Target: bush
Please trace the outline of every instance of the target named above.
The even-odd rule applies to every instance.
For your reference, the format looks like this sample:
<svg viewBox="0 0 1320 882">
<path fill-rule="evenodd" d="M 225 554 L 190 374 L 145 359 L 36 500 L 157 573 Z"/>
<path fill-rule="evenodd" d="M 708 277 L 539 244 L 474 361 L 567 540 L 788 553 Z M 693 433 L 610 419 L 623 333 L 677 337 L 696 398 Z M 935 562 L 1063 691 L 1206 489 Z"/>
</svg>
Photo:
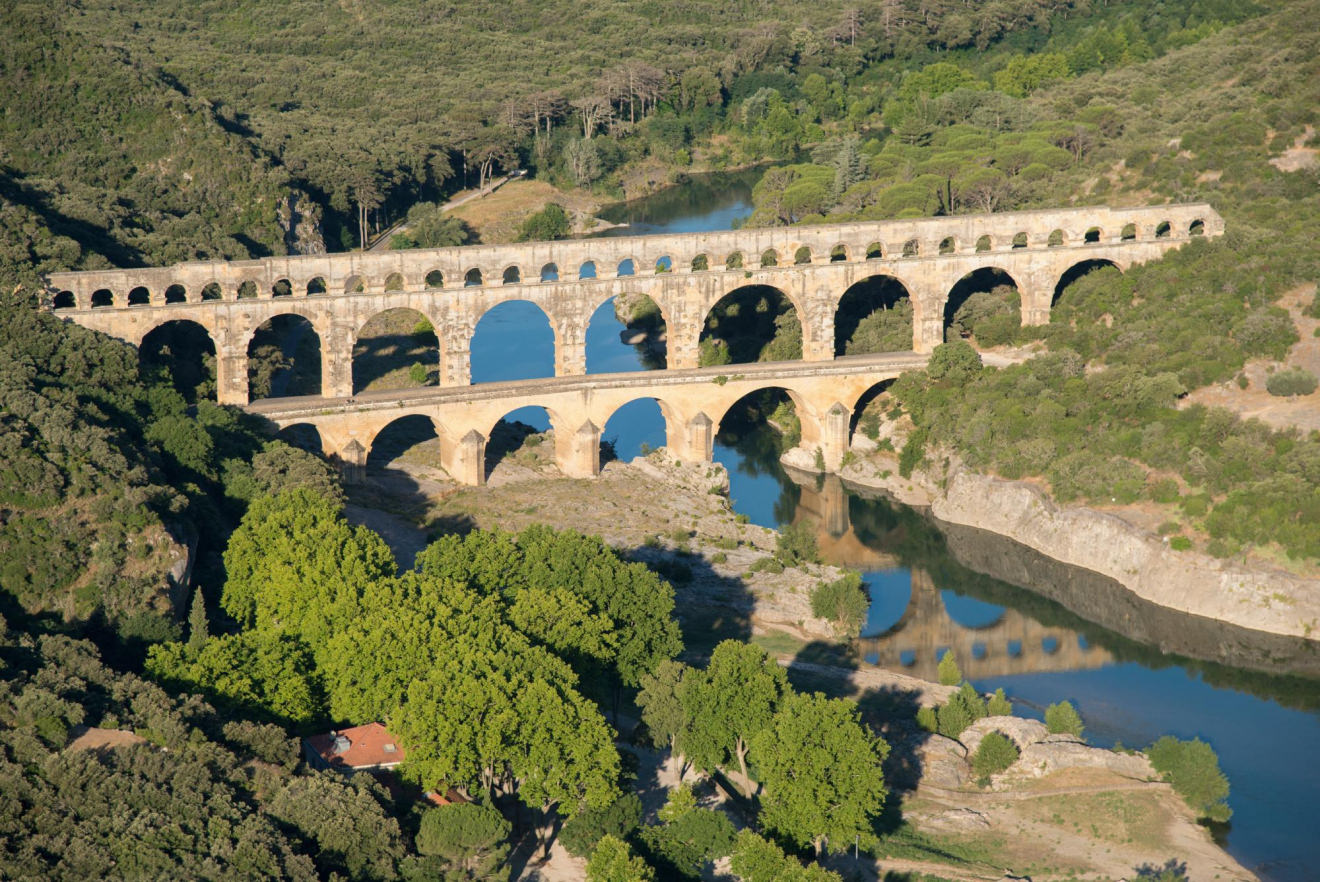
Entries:
<svg viewBox="0 0 1320 882">
<path fill-rule="evenodd" d="M 1069 702 L 1064 701 L 1049 706 L 1045 713 L 1045 723 L 1048 732 L 1052 734 L 1070 734 L 1080 739 L 1084 730 L 1084 726 L 1080 716 Z"/>
<path fill-rule="evenodd" d="M 922 428 L 911 433 L 899 456 L 899 472 L 902 477 L 907 478 L 911 476 L 913 470 L 924 462 L 925 456 L 925 445 L 927 438 L 927 432 Z"/>
<path fill-rule="evenodd" d="M 1317 379 L 1315 375 L 1303 369 L 1286 369 L 1269 375 L 1266 382 L 1266 386 L 1268 393 L 1275 396 L 1284 397 L 1313 394 L 1317 387 Z"/>
<path fill-rule="evenodd" d="M 997 688 L 992 696 L 987 703 L 987 712 L 989 716 L 1008 716 L 1012 714 L 1012 705 L 1007 698 L 1002 688 Z"/>
<path fill-rule="evenodd" d="M 829 620 L 833 625 L 837 637 L 855 637 L 860 633 L 869 605 L 869 600 L 863 588 L 860 573 L 850 572 L 840 579 L 829 583 L 820 583 L 813 591 L 811 599 L 812 615 Z"/>
<path fill-rule="evenodd" d="M 504 863 L 509 851 L 510 823 L 492 806 L 458 803 L 423 810 L 415 842 L 419 854 L 438 858 L 446 864 L 448 869 L 464 878 L 480 879 L 490 876 Z"/>
<path fill-rule="evenodd" d="M 1229 782 L 1220 769 L 1217 756 L 1211 746 L 1198 739 L 1184 741 L 1165 735 L 1148 748 L 1146 753 L 1156 771 L 1161 774 L 1198 814 L 1200 818 L 1222 823 L 1228 821 L 1233 813 L 1226 802 L 1229 792 Z"/>
<path fill-rule="evenodd" d="M 602 838 L 609 835 L 625 840 L 640 826 L 642 807 L 639 797 L 629 792 L 604 809 L 583 811 L 564 823 L 559 836 L 560 841 L 569 853 L 579 857 L 586 857 L 592 853 Z"/>
<path fill-rule="evenodd" d="M 951 385 L 962 386 L 981 372 L 982 364 L 980 356 L 971 345 L 960 339 L 935 346 L 928 363 L 927 371 L 930 378 Z"/>
<path fill-rule="evenodd" d="M 942 656 L 938 665 L 938 680 L 941 685 L 951 686 L 958 685 L 962 680 L 961 671 L 951 650 L 946 650 Z"/>
<path fill-rule="evenodd" d="M 1011 740 L 999 732 L 992 731 L 985 735 L 972 759 L 972 767 L 978 778 L 987 779 L 1008 769 L 1019 758 L 1019 750 Z"/>
<path fill-rule="evenodd" d="M 571 229 L 569 218 L 563 207 L 555 203 L 549 203 L 539 211 L 534 213 L 524 220 L 517 237 L 518 241 L 543 241 L 567 238 Z"/>
<path fill-rule="evenodd" d="M 959 738 L 965 729 L 974 721 L 988 716 L 985 703 L 970 684 L 964 682 L 961 688 L 953 695 L 948 703 L 937 710 L 937 732 L 951 738 Z"/>
<path fill-rule="evenodd" d="M 781 528 L 776 537 L 776 549 L 773 556 L 786 566 L 796 566 L 803 563 L 819 563 L 819 551 L 815 533 L 815 522 L 805 521 L 786 525 Z"/>
</svg>

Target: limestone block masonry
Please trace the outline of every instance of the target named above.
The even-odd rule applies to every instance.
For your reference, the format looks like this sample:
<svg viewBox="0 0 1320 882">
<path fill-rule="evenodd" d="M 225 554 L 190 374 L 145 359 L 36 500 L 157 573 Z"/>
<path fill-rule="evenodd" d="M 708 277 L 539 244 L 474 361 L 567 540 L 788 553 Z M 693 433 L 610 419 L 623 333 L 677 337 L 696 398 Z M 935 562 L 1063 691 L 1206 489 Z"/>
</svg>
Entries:
<svg viewBox="0 0 1320 882">
<path fill-rule="evenodd" d="M 302 419 L 336 437 L 321 439 L 328 454 L 363 458 L 375 435 L 349 439 L 342 414 L 353 409 L 352 356 L 358 337 L 371 317 L 398 307 L 417 311 L 435 327 L 440 349 L 440 387 L 451 410 L 470 387 L 470 343 L 481 316 L 500 303 L 525 299 L 543 310 L 555 334 L 555 378 L 503 389 L 504 404 L 538 404 L 552 390 L 532 383 L 566 382 L 586 374 L 586 329 L 595 309 L 618 294 L 646 294 L 657 304 L 667 328 L 667 368 L 646 380 L 654 386 L 670 386 L 698 367 L 698 345 L 708 314 L 722 298 L 740 288 L 760 284 L 780 290 L 795 308 L 803 329 L 803 360 L 774 366 L 728 366 L 725 373 L 755 374 L 761 387 L 782 386 L 806 365 L 846 367 L 829 373 L 836 383 L 852 369 L 879 383 L 900 363 L 914 366 L 943 339 L 949 293 L 960 280 L 979 269 L 998 268 L 1018 285 L 1024 324 L 1046 324 L 1060 280 L 1081 263 L 1106 262 L 1125 270 L 1200 237 L 1223 234 L 1223 219 L 1206 203 L 1116 209 L 1103 206 L 887 221 L 404 251 L 291 256 L 227 262 L 188 262 L 169 267 L 57 273 L 47 276 L 46 306 L 67 319 L 139 345 L 152 330 L 173 321 L 193 322 L 207 332 L 215 348 L 219 402 L 248 405 L 248 348 L 259 326 L 279 315 L 299 315 L 309 322 L 321 345 L 322 394 L 314 400 L 335 412 L 333 420 L 308 414 Z M 913 351 L 869 364 L 835 358 L 835 317 L 841 298 L 856 284 L 878 277 L 889 277 L 905 287 L 913 308 Z M 803 391 L 803 432 L 834 467 L 846 447 L 846 432 L 857 397 Z M 593 442 L 609 415 L 594 414 L 566 431 L 556 422 L 556 451 L 567 474 L 594 474 Z M 457 480 L 480 484 L 478 461 L 491 426 L 460 419 L 461 428 L 438 424 L 443 444 L 454 450 Z M 686 402 L 682 422 L 667 425 L 671 442 L 688 454 L 709 458 L 709 439 L 723 411 Z M 286 399 L 277 412 L 307 411 Z M 259 408 L 282 425 L 290 424 L 265 405 Z M 633 385 L 633 397 L 659 397 Z M 707 391 L 720 388 L 698 373 Z"/>
</svg>

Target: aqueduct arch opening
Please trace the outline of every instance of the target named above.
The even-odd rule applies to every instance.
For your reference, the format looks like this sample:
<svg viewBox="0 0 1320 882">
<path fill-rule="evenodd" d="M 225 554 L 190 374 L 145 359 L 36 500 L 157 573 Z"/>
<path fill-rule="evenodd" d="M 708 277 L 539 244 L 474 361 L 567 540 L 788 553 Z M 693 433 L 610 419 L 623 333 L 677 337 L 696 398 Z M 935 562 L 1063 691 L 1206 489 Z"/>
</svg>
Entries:
<svg viewBox="0 0 1320 882">
<path fill-rule="evenodd" d="M 612 412 L 601 428 L 600 453 L 601 465 L 613 460 L 627 462 L 638 456 L 667 445 L 669 433 L 675 429 L 675 418 L 670 408 L 663 400 L 653 397 L 643 397 L 633 399 L 621 405 Z"/>
<path fill-rule="evenodd" d="M 1077 281 L 1093 272 L 1099 271 L 1111 268 L 1121 273 L 1121 268 L 1114 261 L 1106 259 L 1088 259 L 1075 264 L 1063 273 L 1055 287 L 1051 303 L 1051 307 L 1058 303 L 1067 289 Z"/>
<path fill-rule="evenodd" d="M 366 466 L 368 474 L 378 474 L 387 469 L 395 467 L 396 463 L 437 467 L 441 465 L 441 441 L 436 425 L 430 417 L 420 414 L 410 414 L 398 418 L 388 423 L 379 430 L 371 440 L 366 457 Z"/>
<path fill-rule="evenodd" d="M 994 346 L 1009 342 L 1015 332 L 1021 325 L 1021 294 L 1017 282 L 1008 272 L 998 267 L 985 267 L 973 271 L 962 277 L 950 291 L 944 307 L 944 326 L 946 340 L 973 337 L 980 346 Z"/>
<path fill-rule="evenodd" d="M 281 313 L 260 324 L 250 337 L 247 348 L 249 400 L 322 394 L 321 338 L 310 320 L 303 316 L 291 313 Z"/>
<path fill-rule="evenodd" d="M 643 293 L 626 292 L 610 298 L 598 306 L 592 314 L 586 330 L 586 374 L 592 374 L 664 369 L 667 365 L 667 325 L 663 311 L 653 298 Z"/>
<path fill-rule="evenodd" d="M 419 311 L 408 308 L 393 308 L 375 314 L 359 328 L 353 350 L 352 373 L 353 394 L 374 390 L 413 388 L 438 385 L 440 354 L 439 343 L 431 321 Z"/>
<path fill-rule="evenodd" d="M 556 338 L 550 318 L 540 306 L 527 300 L 512 300 L 499 303 L 484 312 L 476 325 L 470 342 L 472 383 L 479 383 L 551 377 L 555 375 Z"/>
<path fill-rule="evenodd" d="M 836 308 L 834 352 L 836 356 L 867 353 L 911 350 L 913 345 L 913 309 L 909 290 L 898 278 L 887 274 L 876 274 L 857 282 L 849 287 L 840 298 Z"/>
<path fill-rule="evenodd" d="M 784 361 L 801 359 L 803 335 L 801 315 L 796 305 L 785 292 L 773 286 L 756 284 L 738 287 L 723 296 L 708 310 L 699 340 L 699 361 L 700 365 L 741 364 L 763 361 Z"/>
<path fill-rule="evenodd" d="M 139 347 L 139 361 L 145 373 L 163 371 L 168 374 L 175 389 L 191 404 L 201 399 L 216 400 L 216 349 L 210 333 L 200 324 L 190 320 L 179 319 L 165 322 L 155 327 L 144 336 Z"/>
</svg>

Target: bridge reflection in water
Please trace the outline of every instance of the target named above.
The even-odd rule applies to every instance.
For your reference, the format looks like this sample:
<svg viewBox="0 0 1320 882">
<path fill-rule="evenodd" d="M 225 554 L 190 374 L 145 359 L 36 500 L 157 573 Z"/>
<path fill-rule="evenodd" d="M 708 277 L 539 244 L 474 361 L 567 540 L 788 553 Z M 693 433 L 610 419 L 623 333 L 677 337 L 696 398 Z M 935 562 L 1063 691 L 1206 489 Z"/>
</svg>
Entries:
<svg viewBox="0 0 1320 882">
<path fill-rule="evenodd" d="M 971 681 L 1025 673 L 1070 671 L 1098 668 L 1116 661 L 1106 649 L 1088 644 L 1079 634 L 1068 628 L 1046 625 L 1015 609 L 1002 607 L 998 616 L 983 625 L 962 624 L 951 614 L 940 589 L 927 569 L 910 566 L 910 594 L 906 608 L 897 622 L 880 633 L 862 636 L 853 644 L 861 663 L 900 671 L 927 680 L 938 680 L 937 665 L 945 651 L 952 651 L 965 677 Z M 802 490 L 793 522 L 813 522 L 822 559 L 835 565 L 868 572 L 900 569 L 900 556 L 883 549 L 900 547 L 908 536 L 890 535 L 891 542 L 860 536 L 851 521 L 848 492 L 836 475 L 817 478 L 791 474 Z M 893 590 L 893 586 L 874 585 L 871 590 Z M 907 527 L 900 523 L 891 530 L 901 534 Z"/>
</svg>

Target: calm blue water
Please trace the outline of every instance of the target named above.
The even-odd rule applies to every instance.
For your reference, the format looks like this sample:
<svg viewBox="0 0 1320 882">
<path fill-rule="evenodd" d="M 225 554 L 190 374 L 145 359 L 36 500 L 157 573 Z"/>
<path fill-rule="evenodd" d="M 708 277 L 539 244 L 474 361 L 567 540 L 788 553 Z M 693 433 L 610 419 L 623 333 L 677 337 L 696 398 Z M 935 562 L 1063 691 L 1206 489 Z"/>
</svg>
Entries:
<svg viewBox="0 0 1320 882">
<path fill-rule="evenodd" d="M 1093 744 L 1144 747 L 1163 734 L 1202 738 L 1215 748 L 1232 787 L 1233 821 L 1225 836 L 1225 846 L 1243 864 L 1271 882 L 1300 882 L 1320 877 L 1320 712 L 1289 707 L 1274 698 L 1209 683 L 1197 671 L 1147 650 L 1144 661 L 1116 661 L 1092 669 L 1041 672 L 972 681 L 983 692 L 1003 686 L 1020 714 L 1040 718 L 1046 705 L 1067 699 L 1078 708 Z M 631 223 L 606 235 L 725 229 L 750 213 L 752 174 L 739 177 L 726 187 L 711 179 L 611 212 L 606 219 Z M 479 323 L 473 343 L 473 382 L 553 375 L 553 336 L 544 315 L 532 304 L 518 302 L 493 311 Z M 717 440 L 713 456 L 730 471 L 732 507 L 757 524 L 775 528 L 794 518 L 800 492 L 779 467 L 772 437 L 743 431 L 737 439 L 725 432 Z M 619 458 L 628 460 L 646 448 L 664 445 L 664 421 L 655 402 L 646 399 L 625 406 L 604 426 L 603 437 L 614 442 Z M 913 592 L 913 571 L 903 568 L 864 572 L 872 600 L 863 634 L 880 635 L 895 627 L 908 608 Z M 596 311 L 587 332 L 589 373 L 644 369 L 635 348 L 620 342 L 621 327 L 609 302 Z M 940 586 L 942 612 L 958 627 L 979 628 L 997 623 L 1009 608 L 976 595 L 970 578 L 966 586 Z M 1065 639 L 1085 647 L 1107 639 L 1080 621 Z M 542 430 L 549 424 L 541 408 L 526 408 L 511 415 Z M 1041 605 L 1033 594 L 1016 590 L 1015 613 L 1028 616 Z M 1320 685 L 1307 696 L 1276 689 L 1303 707 L 1320 705 Z M 872 503 L 852 499 L 854 524 Z"/>
</svg>

